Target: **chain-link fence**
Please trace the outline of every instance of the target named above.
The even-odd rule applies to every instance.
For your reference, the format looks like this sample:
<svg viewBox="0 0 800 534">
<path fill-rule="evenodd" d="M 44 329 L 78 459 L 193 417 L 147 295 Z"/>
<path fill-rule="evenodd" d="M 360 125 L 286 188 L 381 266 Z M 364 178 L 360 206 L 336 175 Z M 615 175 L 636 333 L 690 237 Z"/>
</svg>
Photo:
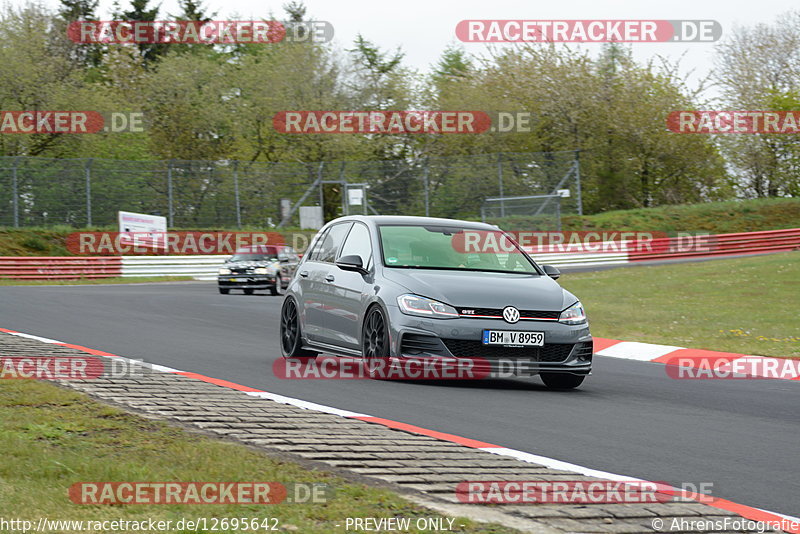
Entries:
<svg viewBox="0 0 800 534">
<path fill-rule="evenodd" d="M 482 204 L 487 197 L 553 194 L 558 189 L 570 189 L 571 195 L 560 202 L 561 213 L 581 213 L 580 181 L 575 151 L 540 153 L 506 153 L 448 157 L 424 157 L 382 161 L 342 161 L 283 163 L 228 161 L 133 161 L 98 159 L 60 159 L 25 157 L 0 157 L 0 225 L 13 227 L 64 225 L 79 227 L 115 225 L 119 210 L 167 216 L 170 228 L 232 228 L 246 226 L 264 227 L 276 225 L 297 225 L 297 209 L 302 205 L 322 205 L 326 221 L 350 211 L 345 192 L 350 184 L 364 184 L 367 213 L 421 215 L 462 218 L 479 218 Z"/>
</svg>

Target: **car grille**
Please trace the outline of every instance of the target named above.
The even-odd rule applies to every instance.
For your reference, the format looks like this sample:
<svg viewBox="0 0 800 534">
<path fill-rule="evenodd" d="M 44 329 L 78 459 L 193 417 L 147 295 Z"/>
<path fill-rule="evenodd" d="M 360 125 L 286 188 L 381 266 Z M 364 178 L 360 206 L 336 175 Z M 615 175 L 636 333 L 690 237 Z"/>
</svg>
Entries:
<svg viewBox="0 0 800 534">
<path fill-rule="evenodd" d="M 401 343 L 401 354 L 408 356 L 417 356 L 429 354 L 446 356 L 447 352 L 440 339 L 434 336 L 407 333 L 403 335 Z"/>
<path fill-rule="evenodd" d="M 253 268 L 231 268 L 231 273 L 234 274 L 249 274 L 253 272 Z"/>
<path fill-rule="evenodd" d="M 580 343 L 576 346 L 574 356 L 579 359 L 587 361 L 592 359 L 593 351 L 593 342 L 584 342 Z"/>
<path fill-rule="evenodd" d="M 456 339 L 443 339 L 445 346 L 455 357 L 470 358 L 501 359 L 529 359 L 533 361 L 553 363 L 562 362 L 568 358 L 574 346 L 573 344 L 546 344 L 541 347 L 507 347 L 496 345 L 483 345 L 480 341 Z"/>
<path fill-rule="evenodd" d="M 475 308 L 461 307 L 457 308 L 459 315 L 467 318 L 474 317 L 486 318 L 488 317 L 502 319 L 503 313 L 503 309 L 485 308 Z M 520 319 L 530 319 L 557 320 L 560 315 L 560 311 L 520 310 Z M 463 313 L 470 310 L 473 313 Z"/>
</svg>

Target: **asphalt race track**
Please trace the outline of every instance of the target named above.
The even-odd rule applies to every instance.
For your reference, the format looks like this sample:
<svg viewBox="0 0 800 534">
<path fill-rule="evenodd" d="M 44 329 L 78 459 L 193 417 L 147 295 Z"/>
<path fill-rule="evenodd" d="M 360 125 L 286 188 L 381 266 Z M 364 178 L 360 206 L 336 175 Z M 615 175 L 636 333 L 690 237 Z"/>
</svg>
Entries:
<svg viewBox="0 0 800 534">
<path fill-rule="evenodd" d="M 281 297 L 218 294 L 215 283 L 190 282 L 146 285 L 0 287 L 0 327 L 7 328 L 215 377 L 289 396 L 476 439 L 598 469 L 676 485 L 713 482 L 713 494 L 740 503 L 790 515 L 800 516 L 800 470 L 797 456 L 800 440 L 800 383 L 775 380 L 676 380 L 669 378 L 661 364 L 596 357 L 594 374 L 575 392 L 548 392 L 537 378 L 474 382 L 402 382 L 359 380 L 283 380 L 273 377 L 271 363 L 280 356 L 278 345 L 278 320 Z"/>
</svg>

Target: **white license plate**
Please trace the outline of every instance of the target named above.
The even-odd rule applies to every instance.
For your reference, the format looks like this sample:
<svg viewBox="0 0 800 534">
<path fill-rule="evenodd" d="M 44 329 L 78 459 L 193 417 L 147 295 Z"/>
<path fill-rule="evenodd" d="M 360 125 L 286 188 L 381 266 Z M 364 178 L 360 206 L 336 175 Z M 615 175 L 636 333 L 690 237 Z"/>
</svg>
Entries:
<svg viewBox="0 0 800 534">
<path fill-rule="evenodd" d="M 485 345 L 506 345 L 529 346 L 544 346 L 544 332 L 524 331 L 508 331 L 484 330 L 482 334 L 482 343 Z"/>
</svg>

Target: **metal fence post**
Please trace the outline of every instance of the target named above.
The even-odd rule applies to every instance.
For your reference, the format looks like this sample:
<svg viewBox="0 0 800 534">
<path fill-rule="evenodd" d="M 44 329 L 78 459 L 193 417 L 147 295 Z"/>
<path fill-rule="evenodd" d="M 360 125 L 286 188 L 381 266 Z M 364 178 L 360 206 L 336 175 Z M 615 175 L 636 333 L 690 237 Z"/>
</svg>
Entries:
<svg viewBox="0 0 800 534">
<path fill-rule="evenodd" d="M 87 226 L 90 227 L 92 226 L 92 214 L 91 191 L 91 167 L 93 160 L 92 158 L 88 158 L 85 165 L 85 169 L 86 207 L 86 214 Z"/>
<path fill-rule="evenodd" d="M 172 170 L 172 166 L 173 160 L 168 160 L 167 175 L 168 199 L 168 225 L 171 229 L 174 225 L 173 214 L 173 189 Z"/>
<path fill-rule="evenodd" d="M 324 185 L 322 182 L 322 173 L 324 165 L 323 161 L 318 168 L 318 177 L 317 179 L 319 183 L 319 205 L 322 209 L 323 213 L 323 223 L 324 221 Z"/>
<path fill-rule="evenodd" d="M 561 232 L 562 227 L 561 220 L 561 198 L 560 196 L 557 200 L 556 205 L 556 216 L 557 226 L 556 231 Z"/>
<path fill-rule="evenodd" d="M 427 158 L 424 165 L 424 172 L 423 176 L 424 180 L 424 198 L 425 216 L 428 217 L 429 215 L 429 162 Z"/>
<path fill-rule="evenodd" d="M 344 173 L 346 162 L 342 160 L 340 167 L 339 179 L 341 183 L 342 191 L 341 189 L 342 207 L 342 216 L 349 215 L 349 199 L 347 198 L 348 188 L 348 182 L 346 178 Z"/>
<path fill-rule="evenodd" d="M 234 189 L 236 209 L 236 214 L 237 228 L 241 229 L 241 212 L 239 187 L 238 174 L 238 160 L 234 160 L 233 164 L 234 166 L 233 176 L 234 180 Z"/>
<path fill-rule="evenodd" d="M 12 166 L 12 194 L 13 216 L 13 224 L 15 228 L 19 228 L 19 216 L 18 193 L 18 185 L 17 170 L 19 157 L 18 156 L 14 158 Z"/>
<path fill-rule="evenodd" d="M 503 174 L 502 167 L 502 153 L 498 153 L 497 160 L 498 173 L 499 187 L 499 195 L 502 199 L 504 196 Z M 505 217 L 505 207 L 504 200 L 501 200 L 500 207 L 501 213 L 501 217 Z"/>
<path fill-rule="evenodd" d="M 577 182 L 576 189 L 577 203 L 577 207 L 578 215 L 583 216 L 582 195 L 581 183 L 580 166 L 580 150 L 576 150 L 576 178 Z"/>
</svg>

